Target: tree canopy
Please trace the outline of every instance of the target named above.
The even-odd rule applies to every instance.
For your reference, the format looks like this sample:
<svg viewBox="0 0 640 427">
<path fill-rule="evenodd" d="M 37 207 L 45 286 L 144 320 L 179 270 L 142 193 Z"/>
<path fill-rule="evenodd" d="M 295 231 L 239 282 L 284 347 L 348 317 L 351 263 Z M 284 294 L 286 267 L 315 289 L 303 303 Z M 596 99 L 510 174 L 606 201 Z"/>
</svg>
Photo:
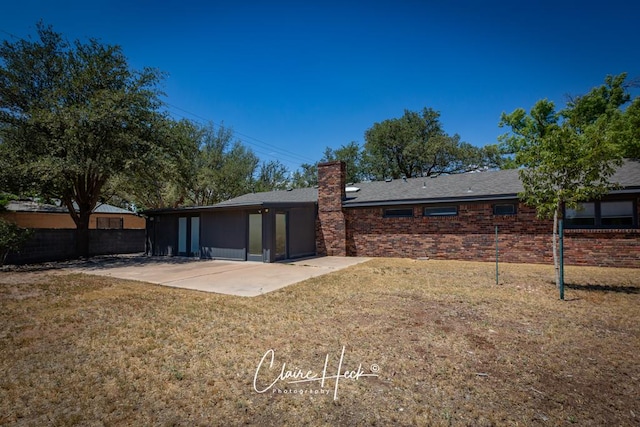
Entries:
<svg viewBox="0 0 640 427">
<path fill-rule="evenodd" d="M 636 108 L 638 100 L 634 101 L 631 112 L 622 108 L 630 101 L 630 96 L 624 85 L 626 74 L 607 76 L 604 84 L 583 95 L 570 99 L 565 108 L 557 112 L 553 102 L 545 99 L 538 101 L 528 113 L 521 107 L 509 114 L 502 113 L 500 126 L 509 128 L 508 132 L 501 136 L 504 151 L 512 154 L 514 163 L 518 167 L 524 190 L 520 196 L 528 205 L 536 207 L 540 218 L 554 218 L 554 257 L 558 272 L 557 244 L 558 220 L 562 214 L 563 207 L 578 208 L 580 202 L 597 199 L 615 187 L 609 180 L 624 156 L 632 152 L 637 145 L 637 128 L 634 132 L 631 121 L 637 118 Z"/>
<path fill-rule="evenodd" d="M 327 162 L 339 160 L 344 161 L 346 165 L 346 182 L 358 182 L 367 177 L 366 167 L 363 162 L 363 157 L 364 153 L 356 142 L 353 141 L 348 144 L 344 145 L 337 149 L 326 148 L 321 162 Z"/>
<path fill-rule="evenodd" d="M 37 27 L 38 40 L 4 41 L 0 47 L 0 149 L 2 156 L 11 165 L 8 177 L 4 178 L 7 186 L 19 194 L 32 193 L 45 197 L 58 197 L 68 209 L 78 229 L 78 251 L 81 256 L 88 254 L 88 232 L 89 216 L 96 205 L 108 180 L 116 174 L 135 170 L 147 159 L 157 141 L 157 125 L 163 118 L 158 111 L 160 106 L 158 85 L 163 75 L 155 69 L 147 68 L 138 71 L 131 69 L 120 47 L 102 44 L 96 40 L 68 42 L 50 27 L 40 23 Z"/>
<path fill-rule="evenodd" d="M 468 172 L 486 167 L 498 167 L 501 158 L 497 146 L 476 147 L 461 140 L 458 134 L 451 136 L 445 133 L 440 122 L 440 113 L 430 108 L 425 108 L 420 112 L 405 111 L 402 117 L 383 121 L 375 124 L 365 132 L 365 140 L 363 162 L 369 174 L 379 179 L 388 177 L 392 178 L 425 176 Z"/>
</svg>

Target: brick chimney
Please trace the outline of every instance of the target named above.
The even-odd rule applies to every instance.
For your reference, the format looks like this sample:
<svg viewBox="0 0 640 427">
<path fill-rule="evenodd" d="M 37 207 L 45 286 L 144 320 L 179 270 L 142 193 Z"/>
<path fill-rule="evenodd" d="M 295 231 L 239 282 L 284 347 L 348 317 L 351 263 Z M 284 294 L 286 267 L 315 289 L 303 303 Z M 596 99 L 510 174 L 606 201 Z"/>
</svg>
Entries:
<svg viewBox="0 0 640 427">
<path fill-rule="evenodd" d="M 318 168 L 318 217 L 316 231 L 316 250 L 318 255 L 337 256 L 347 256 L 346 241 L 346 222 L 342 207 L 342 203 L 346 196 L 345 188 L 346 182 L 346 164 L 340 160 L 335 162 L 319 163 Z"/>
</svg>

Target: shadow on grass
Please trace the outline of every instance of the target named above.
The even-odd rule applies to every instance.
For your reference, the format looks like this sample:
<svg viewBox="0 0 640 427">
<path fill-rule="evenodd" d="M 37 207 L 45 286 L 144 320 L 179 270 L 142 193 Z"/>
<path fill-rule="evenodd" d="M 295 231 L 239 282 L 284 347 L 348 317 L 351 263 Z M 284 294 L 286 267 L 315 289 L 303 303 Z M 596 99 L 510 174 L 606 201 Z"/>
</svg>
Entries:
<svg viewBox="0 0 640 427">
<path fill-rule="evenodd" d="M 576 290 L 588 291 L 603 292 L 612 292 L 630 294 L 640 294 L 640 287 L 634 286 L 626 286 L 622 285 L 618 286 L 610 285 L 586 284 L 577 284 L 565 283 L 565 287 L 569 289 Z"/>
<path fill-rule="evenodd" d="M 0 271 L 7 272 L 33 272 L 73 268 L 81 268 L 89 270 L 130 266 L 136 267 L 151 266 L 155 264 L 185 264 L 208 261 L 193 257 L 169 256 L 154 256 L 152 257 L 141 254 L 134 254 L 130 255 L 110 255 L 96 256 L 84 259 L 80 259 L 61 261 L 55 261 L 36 264 L 10 265 L 0 266 Z"/>
</svg>

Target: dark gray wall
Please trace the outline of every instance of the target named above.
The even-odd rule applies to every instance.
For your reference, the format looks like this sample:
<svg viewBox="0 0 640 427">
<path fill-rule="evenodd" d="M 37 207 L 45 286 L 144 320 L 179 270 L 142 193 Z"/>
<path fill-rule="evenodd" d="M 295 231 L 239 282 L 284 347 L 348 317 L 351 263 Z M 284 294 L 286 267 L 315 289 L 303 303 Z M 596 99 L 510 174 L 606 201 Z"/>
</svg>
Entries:
<svg viewBox="0 0 640 427">
<path fill-rule="evenodd" d="M 315 225 L 316 217 L 315 206 L 302 208 L 293 208 L 289 210 L 289 254 L 290 258 L 295 258 L 315 255 L 316 251 L 315 234 Z"/>
<path fill-rule="evenodd" d="M 216 210 L 200 212 L 200 257 L 207 259 L 247 260 L 248 232 L 248 214 L 257 210 L 237 209 L 239 210 Z M 289 207 L 266 208 L 263 217 L 263 259 L 269 262 L 275 261 L 275 212 L 288 212 L 288 252 L 289 258 L 296 258 L 315 255 L 316 246 L 315 241 L 315 230 L 316 210 L 315 205 L 287 208 Z M 155 216 L 147 221 L 148 227 L 148 242 L 152 249 L 150 253 L 159 256 L 177 256 L 178 238 L 178 218 L 187 214 L 172 213 Z M 188 216 L 197 215 L 191 212 Z"/>
<path fill-rule="evenodd" d="M 38 263 L 71 259 L 75 257 L 76 239 L 76 230 L 70 229 L 34 229 L 33 236 L 18 253 L 10 252 L 6 260 L 6 264 L 17 264 Z M 104 255 L 145 252 L 145 230 L 138 229 L 134 230 L 89 230 L 89 255 Z"/>
<path fill-rule="evenodd" d="M 201 258 L 216 259 L 246 260 L 247 242 L 247 215 L 245 211 L 219 211 L 205 213 L 201 214 L 200 227 Z"/>
<path fill-rule="evenodd" d="M 148 242 L 152 248 L 146 250 L 156 256 L 174 256 L 178 254 L 178 215 L 162 215 L 150 217 L 147 223 Z"/>
</svg>

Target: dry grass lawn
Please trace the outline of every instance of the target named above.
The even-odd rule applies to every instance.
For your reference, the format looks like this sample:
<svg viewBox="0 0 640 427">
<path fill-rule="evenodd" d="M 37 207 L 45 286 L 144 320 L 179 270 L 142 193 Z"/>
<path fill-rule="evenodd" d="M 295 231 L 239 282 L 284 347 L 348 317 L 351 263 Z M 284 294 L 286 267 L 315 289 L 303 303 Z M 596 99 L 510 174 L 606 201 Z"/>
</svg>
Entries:
<svg viewBox="0 0 640 427">
<path fill-rule="evenodd" d="M 640 422 L 640 270 L 568 267 L 566 301 L 559 301 L 550 266 L 502 264 L 501 285 L 495 286 L 495 265 L 479 263 L 376 259 L 366 263 L 255 298 L 222 296 L 96 276 L 19 272 L 0 272 L 0 425 L 49 425 L 342 425 L 445 425 L 638 426 Z M 326 381 L 295 383 L 277 379 L 283 370 L 294 375 L 321 378 L 327 356 Z M 345 371 L 356 371 L 379 376 L 344 377 Z M 344 345 L 338 390 L 334 383 Z M 274 351 L 273 367 L 269 369 L 270 349 Z M 256 376 L 257 367 L 265 354 L 265 360 Z"/>
</svg>

